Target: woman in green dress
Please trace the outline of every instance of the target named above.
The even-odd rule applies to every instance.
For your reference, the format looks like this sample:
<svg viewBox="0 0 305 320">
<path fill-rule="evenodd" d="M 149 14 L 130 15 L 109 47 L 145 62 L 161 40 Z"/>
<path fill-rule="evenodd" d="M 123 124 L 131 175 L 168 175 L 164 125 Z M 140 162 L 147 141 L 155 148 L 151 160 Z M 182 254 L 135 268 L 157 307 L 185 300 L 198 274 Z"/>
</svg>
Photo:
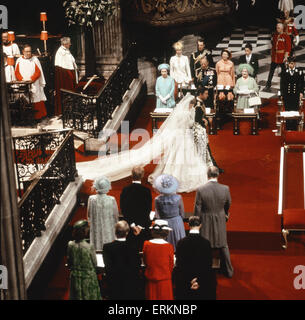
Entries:
<svg viewBox="0 0 305 320">
<path fill-rule="evenodd" d="M 259 90 L 259 88 L 254 78 L 249 75 L 252 75 L 254 70 L 250 65 L 246 64 L 242 64 L 240 65 L 239 65 L 238 69 L 242 76 L 238 79 L 235 86 L 233 91 L 236 96 L 236 94 L 238 95 L 237 102 L 237 109 L 242 109 L 249 108 L 249 98 L 254 94 L 258 94 Z"/>
<path fill-rule="evenodd" d="M 101 294 L 96 271 L 97 264 L 95 248 L 87 242 L 86 239 L 88 235 L 89 228 L 87 220 L 78 220 L 73 227 L 73 236 L 75 240 L 68 243 L 67 260 L 70 271 L 70 293 L 69 300 L 101 300 Z"/>
</svg>

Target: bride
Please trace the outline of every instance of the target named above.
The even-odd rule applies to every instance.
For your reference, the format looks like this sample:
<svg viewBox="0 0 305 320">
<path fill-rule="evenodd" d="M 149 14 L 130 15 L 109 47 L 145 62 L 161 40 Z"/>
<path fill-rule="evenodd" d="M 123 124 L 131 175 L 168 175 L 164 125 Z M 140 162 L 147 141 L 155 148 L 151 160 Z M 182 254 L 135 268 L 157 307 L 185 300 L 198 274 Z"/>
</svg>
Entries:
<svg viewBox="0 0 305 320">
<path fill-rule="evenodd" d="M 155 178 L 162 174 L 169 174 L 177 178 L 179 182 L 179 187 L 178 192 L 190 192 L 196 190 L 198 187 L 207 182 L 207 167 L 212 165 L 212 163 L 208 149 L 207 150 L 208 138 L 205 128 L 199 125 L 195 121 L 195 101 L 194 96 L 187 94 L 176 106 L 154 136 L 150 139 L 141 147 L 105 156 L 100 157 L 94 161 L 77 163 L 77 169 L 79 174 L 85 179 L 94 179 L 101 175 L 105 176 L 111 181 L 116 181 L 122 179 L 131 175 L 132 168 L 139 165 L 144 166 L 151 163 L 156 164 L 155 171 L 148 177 L 148 181 L 153 184 Z"/>
</svg>

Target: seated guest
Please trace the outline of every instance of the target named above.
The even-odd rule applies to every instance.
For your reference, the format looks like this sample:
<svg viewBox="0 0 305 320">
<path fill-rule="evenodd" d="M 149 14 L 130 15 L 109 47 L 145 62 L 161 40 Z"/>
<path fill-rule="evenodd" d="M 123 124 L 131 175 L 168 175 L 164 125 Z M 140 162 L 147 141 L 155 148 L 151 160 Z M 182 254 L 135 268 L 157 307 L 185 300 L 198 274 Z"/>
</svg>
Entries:
<svg viewBox="0 0 305 320">
<path fill-rule="evenodd" d="M 173 230 L 168 236 L 167 241 L 173 245 L 174 249 L 176 249 L 176 245 L 179 240 L 185 237 L 185 230 L 183 221 L 184 215 L 184 207 L 182 197 L 176 193 L 179 186 L 177 179 L 171 175 L 163 174 L 156 178 L 154 182 L 154 187 L 160 192 L 159 196 L 155 198 L 155 205 L 156 217 L 167 221 L 169 226 Z"/>
<path fill-rule="evenodd" d="M 222 86 L 224 89 L 229 88 L 226 90 L 227 94 L 227 99 L 229 100 L 233 100 L 234 96 L 230 89 L 231 88 L 235 86 L 235 76 L 234 65 L 232 61 L 230 60 L 231 58 L 231 54 L 229 50 L 225 49 L 223 49 L 221 53 L 221 60 L 220 60 L 216 63 L 217 83 L 218 86 Z M 219 99 L 221 100 L 225 100 L 226 96 L 224 92 L 222 90 L 219 94 Z"/>
<path fill-rule="evenodd" d="M 13 65 L 9 65 L 7 59 L 8 58 L 6 54 L 4 52 L 3 54 L 4 58 L 4 62 L 5 74 L 6 82 L 11 82 L 16 80 L 14 67 Z M 13 59 L 13 57 L 12 56 L 8 57 Z"/>
<path fill-rule="evenodd" d="M 216 87 L 217 81 L 217 74 L 215 69 L 210 67 L 209 68 L 209 63 L 208 59 L 205 57 L 200 60 L 201 68 L 198 72 L 198 76 L 197 76 L 195 84 L 197 88 L 202 87 L 208 89 L 208 97 L 206 103 L 206 107 L 213 109 L 214 107 L 214 88 Z"/>
<path fill-rule="evenodd" d="M 157 78 L 155 90 L 156 90 L 156 97 L 157 99 L 156 108 L 173 108 L 175 105 L 175 100 L 174 96 L 175 90 L 175 82 L 173 78 L 168 75 L 168 72 L 170 68 L 168 64 L 162 64 L 158 66 L 158 71 L 161 72 L 161 76 Z"/>
<path fill-rule="evenodd" d="M 174 43 L 173 48 L 175 49 L 176 55 L 171 57 L 170 60 L 170 75 L 175 81 L 178 84 L 188 85 L 191 81 L 191 77 L 190 68 L 188 57 L 182 54 L 183 45 L 181 41 Z"/>
<path fill-rule="evenodd" d="M 238 69 L 242 76 L 237 81 L 233 91 L 235 93 L 233 94 L 238 94 L 237 103 L 237 109 L 242 109 L 249 108 L 249 101 L 250 95 L 254 93 L 258 94 L 259 90 L 258 86 L 254 78 L 250 76 L 248 76 L 253 74 L 253 68 L 248 64 L 241 64 Z"/>
<path fill-rule="evenodd" d="M 174 249 L 172 245 L 165 240 L 171 230 L 168 226 L 168 222 L 164 220 L 160 220 L 156 219 L 152 228 L 151 226 L 153 240 L 144 241 L 143 252 L 143 259 L 146 267 L 145 274 L 146 279 L 145 294 L 147 300 L 173 300 L 172 273 L 174 265 Z"/>
<path fill-rule="evenodd" d="M 245 55 L 241 56 L 240 56 L 238 64 L 249 64 L 253 69 L 253 75 L 252 73 L 253 78 L 256 78 L 259 68 L 258 59 L 256 55 L 254 54 L 252 54 L 252 45 L 249 43 L 247 43 L 245 47 Z"/>
<path fill-rule="evenodd" d="M 175 279 L 176 277 L 176 299 L 181 300 L 195 300 L 216 299 L 216 279 L 215 274 L 212 269 L 212 249 L 209 241 L 200 235 L 201 222 L 201 218 L 196 216 L 191 216 L 189 219 L 189 224 L 190 230 L 188 236 L 180 240 L 177 245 L 176 258 Z"/>
<path fill-rule="evenodd" d="M 34 106 L 35 113 L 34 117 L 37 121 L 47 116 L 47 113 L 44 101 L 46 101 L 46 97 L 44 92 L 44 88 L 46 84 L 42 68 L 40 62 L 38 58 L 32 55 L 32 50 L 30 45 L 24 45 L 23 50 L 23 56 L 18 58 L 16 62 L 15 71 L 16 79 L 19 81 L 32 81 L 31 90 L 31 101 L 33 102 Z"/>
<path fill-rule="evenodd" d="M 198 72 L 199 72 L 201 67 L 200 62 L 202 58 L 206 57 L 209 62 L 209 67 L 213 67 L 215 66 L 212 55 L 211 51 L 206 48 L 205 41 L 203 38 L 201 38 L 197 40 L 197 51 L 192 53 L 190 57 L 190 65 L 192 80 L 195 83 L 198 76 Z"/>
<path fill-rule="evenodd" d="M 152 197 L 150 189 L 141 184 L 141 180 L 143 179 L 144 175 L 144 167 L 139 166 L 132 169 L 132 184 L 124 187 L 120 196 L 120 204 L 121 212 L 124 218 L 128 223 L 132 230 L 128 235 L 128 241 L 132 242 L 136 246 L 138 251 L 142 251 L 144 241 L 150 239 L 150 233 L 149 228 L 151 224 L 150 215 L 152 207 Z"/>
<path fill-rule="evenodd" d="M 88 236 L 89 227 L 87 220 L 78 220 L 73 227 L 73 233 L 74 241 L 70 241 L 68 244 L 67 255 L 67 263 L 70 270 L 70 300 L 101 300 L 101 294 L 96 271 L 97 264 L 96 255 L 94 247 L 85 240 Z"/>
<path fill-rule="evenodd" d="M 55 115 L 59 115 L 62 114 L 61 100 L 60 89 L 65 89 L 74 91 L 77 83 L 78 83 L 78 75 L 77 66 L 74 58 L 70 51 L 71 43 L 71 39 L 68 37 L 62 37 L 61 40 L 61 45 L 58 49 L 55 56 Z"/>
<path fill-rule="evenodd" d="M 109 300 L 123 300 L 140 299 L 140 287 L 139 274 L 141 263 L 139 253 L 133 246 L 126 242 L 126 238 L 129 232 L 129 224 L 125 221 L 119 221 L 115 227 L 116 240 L 111 243 L 105 244 L 103 250 L 103 257 L 106 271 L 107 281 L 109 288 Z"/>
<path fill-rule="evenodd" d="M 18 46 L 16 43 L 12 43 L 12 42 L 8 40 L 8 32 L 3 32 L 2 35 L 3 52 L 8 56 L 20 57 L 20 51 Z"/>
<path fill-rule="evenodd" d="M 91 195 L 88 200 L 88 219 L 90 223 L 90 243 L 95 246 L 95 250 L 99 251 L 103 250 L 103 245 L 111 242 L 115 240 L 115 236 L 114 232 L 115 226 L 118 220 L 118 209 L 116 201 L 114 197 L 106 195 L 111 188 L 111 185 L 109 181 L 106 177 L 100 177 L 95 180 L 94 185 L 95 190 L 97 191 L 97 195 Z"/>
</svg>

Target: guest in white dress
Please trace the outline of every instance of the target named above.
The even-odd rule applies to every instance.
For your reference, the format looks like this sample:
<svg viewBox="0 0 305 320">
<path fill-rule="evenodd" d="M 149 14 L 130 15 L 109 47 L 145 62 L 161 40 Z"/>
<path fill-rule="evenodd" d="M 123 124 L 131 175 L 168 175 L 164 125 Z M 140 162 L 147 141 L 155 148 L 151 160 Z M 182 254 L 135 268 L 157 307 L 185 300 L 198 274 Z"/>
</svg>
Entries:
<svg viewBox="0 0 305 320">
<path fill-rule="evenodd" d="M 182 42 L 176 42 L 173 46 L 176 52 L 176 55 L 171 57 L 170 60 L 170 76 L 174 79 L 176 83 L 185 85 L 190 83 L 192 79 L 191 76 L 190 67 L 188 57 L 182 54 L 183 45 Z"/>
</svg>

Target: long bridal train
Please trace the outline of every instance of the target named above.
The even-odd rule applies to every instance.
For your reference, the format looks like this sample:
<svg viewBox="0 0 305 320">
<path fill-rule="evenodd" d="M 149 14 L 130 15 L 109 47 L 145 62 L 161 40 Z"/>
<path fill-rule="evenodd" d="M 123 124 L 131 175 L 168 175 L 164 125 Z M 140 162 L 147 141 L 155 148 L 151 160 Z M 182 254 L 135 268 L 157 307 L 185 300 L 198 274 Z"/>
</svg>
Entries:
<svg viewBox="0 0 305 320">
<path fill-rule="evenodd" d="M 194 108 L 190 108 L 191 101 L 195 98 L 188 93 L 176 106 L 170 115 L 164 122 L 155 135 L 141 147 L 137 149 L 133 149 L 101 157 L 93 161 L 77 163 L 77 169 L 79 174 L 85 179 L 94 179 L 100 176 L 105 176 L 111 181 L 116 181 L 130 176 L 132 168 L 139 165 L 145 166 L 153 162 L 157 164 L 155 169 L 148 179 L 151 184 L 156 177 L 163 173 L 170 174 L 177 178 L 180 184 L 177 192 L 190 192 L 195 190 L 207 181 L 207 165 L 202 154 L 202 150 L 197 151 L 197 147 L 194 141 L 193 129 L 195 112 Z M 205 130 L 204 132 L 205 135 L 204 140 L 207 144 L 207 138 Z"/>
</svg>

